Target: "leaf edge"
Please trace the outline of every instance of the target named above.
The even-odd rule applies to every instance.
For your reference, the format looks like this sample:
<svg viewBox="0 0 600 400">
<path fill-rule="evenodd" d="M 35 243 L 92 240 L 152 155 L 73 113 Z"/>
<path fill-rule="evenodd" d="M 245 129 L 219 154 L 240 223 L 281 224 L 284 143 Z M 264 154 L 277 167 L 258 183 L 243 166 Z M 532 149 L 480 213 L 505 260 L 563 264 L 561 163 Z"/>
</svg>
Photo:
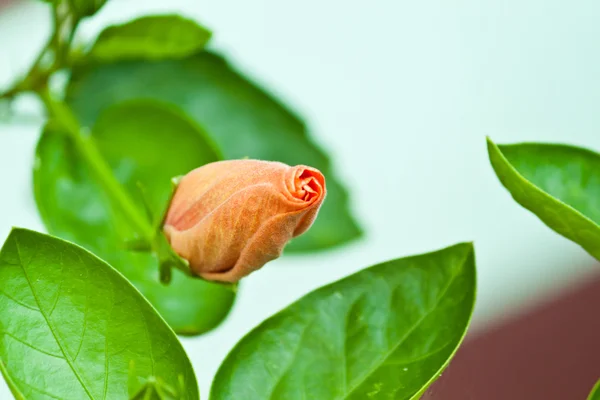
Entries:
<svg viewBox="0 0 600 400">
<path fill-rule="evenodd" d="M 138 299 L 143 305 L 144 301 L 158 317 L 168 329 L 166 329 L 179 345 L 188 363 L 195 384 L 197 399 L 200 400 L 200 392 L 195 372 L 190 359 L 181 342 L 174 331 L 161 315 L 139 290 L 119 271 L 104 260 L 85 248 L 75 243 L 50 234 L 48 234 L 25 228 L 13 226 L 9 234 L 3 243 L 2 248 L 12 237 L 23 233 L 34 234 L 34 236 L 39 236 L 53 239 L 68 245 L 74 246 L 76 249 L 81 250 L 95 258 L 104 265 L 117 276 L 123 279 L 126 286 L 130 287 L 133 291 L 137 293 Z M 2 360 L 0 360 L 0 370 L 5 378 L 8 373 Z M 7 379 L 7 383 L 12 392 L 11 384 L 14 385 L 13 379 Z M 24 396 L 16 400 L 25 399 Z M 18 395 L 23 396 L 19 390 Z"/>
<path fill-rule="evenodd" d="M 527 188 L 556 206 L 565 208 L 570 212 L 582 223 L 596 231 L 600 234 L 600 225 L 597 224 L 584 214 L 568 204 L 551 195 L 524 177 L 508 160 L 501 150 L 501 146 L 515 146 L 523 143 L 508 145 L 497 145 L 488 137 L 486 137 L 489 160 L 496 175 L 502 185 L 509 193 L 515 202 L 533 214 L 546 225 L 550 229 L 578 245 L 595 258 L 600 260 L 600 253 L 596 252 L 586 244 L 581 244 L 568 233 L 563 233 L 563 229 L 556 229 L 546 221 L 546 217 L 542 217 L 536 212 L 523 204 L 513 193 L 509 188 L 510 184 L 505 183 L 507 179 L 500 172 L 503 167 L 509 173 Z M 598 156 L 598 154 L 590 150 L 574 146 L 563 145 L 575 149 L 588 151 Z M 545 143 L 534 143 L 543 145 Z"/>
<path fill-rule="evenodd" d="M 409 398 L 406 400 L 418 400 L 431 385 L 440 375 L 449 364 L 462 344 L 468 332 L 473 316 L 477 294 L 477 274 L 474 243 L 470 241 L 458 243 L 428 252 L 410 255 L 405 257 L 400 257 L 380 262 L 359 270 L 351 274 L 319 287 L 302 296 L 260 322 L 254 326 L 240 338 L 228 352 L 217 369 L 214 376 L 209 389 L 209 400 L 213 400 L 213 385 L 223 365 L 233 353 L 240 344 L 256 330 L 267 324 L 271 319 L 276 317 L 285 312 L 288 308 L 292 307 L 306 297 L 318 291 L 329 287 L 368 270 L 376 268 L 382 265 L 402 259 L 406 259 L 439 253 L 455 248 L 464 247 L 465 251 L 464 258 L 461 265 L 469 264 L 469 269 L 472 269 L 473 281 L 473 296 L 469 304 L 468 317 L 461 335 L 458 339 L 452 351 L 444 362 L 436 372 L 424 383 L 422 387 Z"/>
</svg>

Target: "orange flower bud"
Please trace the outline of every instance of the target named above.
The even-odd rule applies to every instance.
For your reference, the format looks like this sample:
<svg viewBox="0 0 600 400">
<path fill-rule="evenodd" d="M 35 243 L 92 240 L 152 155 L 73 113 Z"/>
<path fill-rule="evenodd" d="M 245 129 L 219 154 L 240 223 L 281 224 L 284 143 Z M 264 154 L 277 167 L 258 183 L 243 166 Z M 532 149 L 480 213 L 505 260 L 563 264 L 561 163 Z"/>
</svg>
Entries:
<svg viewBox="0 0 600 400">
<path fill-rule="evenodd" d="M 167 214 L 164 230 L 171 245 L 177 253 L 188 261 L 193 272 L 208 280 L 235 282 L 279 256 L 288 241 L 309 229 L 317 215 L 326 193 L 324 176 L 316 169 L 305 166 L 291 167 L 282 163 L 253 160 L 232 160 L 207 164 L 188 173 L 180 182 Z"/>
</svg>

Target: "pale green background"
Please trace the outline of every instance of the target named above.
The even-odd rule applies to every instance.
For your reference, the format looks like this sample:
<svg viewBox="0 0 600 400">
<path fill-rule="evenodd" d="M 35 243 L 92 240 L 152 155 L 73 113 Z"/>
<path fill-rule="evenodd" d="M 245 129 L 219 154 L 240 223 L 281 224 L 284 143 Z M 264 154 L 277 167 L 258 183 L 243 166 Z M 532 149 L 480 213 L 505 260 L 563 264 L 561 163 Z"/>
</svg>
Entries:
<svg viewBox="0 0 600 400">
<path fill-rule="evenodd" d="M 125 20 L 139 14 L 162 11 L 185 11 L 216 31 L 214 43 L 251 74 L 289 102 L 309 120 L 316 139 L 331 152 L 339 173 L 351 188 L 354 209 L 368 232 L 365 240 L 322 254 L 278 260 L 245 280 L 238 303 L 229 319 L 217 330 L 201 338 L 184 341 L 199 378 L 203 398 L 207 398 L 210 381 L 221 360 L 238 339 L 261 320 L 312 289 L 374 263 L 396 257 L 433 250 L 461 241 L 475 240 L 479 273 L 479 294 L 474 329 L 479 329 L 512 313 L 521 312 L 599 271 L 598 265 L 578 247 L 550 231 L 530 213 L 519 207 L 497 181 L 487 160 L 484 136 L 489 135 L 499 143 L 532 140 L 567 142 L 600 150 L 600 3 L 593 1 L 506 0 L 502 1 L 392 1 L 312 0 L 297 1 L 267 0 L 207 1 L 189 0 L 112 0 L 95 22 L 84 25 L 84 36 L 91 37 L 106 23 Z M 42 230 L 31 195 L 31 168 L 39 124 L 24 121 L 17 125 L 0 125 L 0 240 L 6 236 L 13 225 Z M 4 10 L 0 18 L 0 87 L 4 87 L 30 63 L 49 28 L 44 4 L 28 2 Z M 26 113 L 35 112 L 35 107 L 27 102 L 20 104 Z M 0 388 L 0 400 L 9 396 L 5 388 Z"/>
</svg>

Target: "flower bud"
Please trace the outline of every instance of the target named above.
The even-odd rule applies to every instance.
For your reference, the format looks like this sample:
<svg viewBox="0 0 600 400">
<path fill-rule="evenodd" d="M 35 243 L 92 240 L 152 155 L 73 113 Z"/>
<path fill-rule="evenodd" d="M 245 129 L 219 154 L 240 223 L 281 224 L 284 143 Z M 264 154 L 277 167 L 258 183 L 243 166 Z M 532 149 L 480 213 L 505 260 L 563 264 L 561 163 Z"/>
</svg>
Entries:
<svg viewBox="0 0 600 400">
<path fill-rule="evenodd" d="M 235 282 L 279 256 L 288 241 L 309 229 L 317 215 L 326 193 L 324 176 L 316 169 L 302 165 L 291 167 L 282 163 L 253 160 L 231 160 L 207 164 L 188 173 L 180 182 L 167 213 L 164 230 L 173 249 L 182 257 L 189 261 L 191 270 L 204 279 L 220 281 Z"/>
</svg>

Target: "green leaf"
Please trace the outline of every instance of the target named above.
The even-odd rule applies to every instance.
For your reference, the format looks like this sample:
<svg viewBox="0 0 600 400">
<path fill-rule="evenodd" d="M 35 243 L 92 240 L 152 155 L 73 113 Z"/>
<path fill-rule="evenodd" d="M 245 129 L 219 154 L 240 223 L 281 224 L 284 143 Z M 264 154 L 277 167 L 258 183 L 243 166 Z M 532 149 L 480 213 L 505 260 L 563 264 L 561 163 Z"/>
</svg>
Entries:
<svg viewBox="0 0 600 400">
<path fill-rule="evenodd" d="M 214 138 L 228 159 L 251 158 L 280 161 L 291 165 L 306 164 L 320 169 L 326 175 L 328 195 L 313 227 L 289 245 L 286 250 L 305 251 L 326 248 L 347 242 L 360 236 L 361 231 L 349 212 L 347 192 L 336 178 L 328 158 L 310 139 L 303 124 L 296 116 L 267 94 L 233 70 L 222 58 L 207 52 L 183 60 L 172 60 L 152 63 L 136 62 L 125 62 L 113 64 L 80 66 L 73 71 L 72 79 L 68 88 L 67 99 L 82 123 L 91 126 L 103 109 L 124 100 L 135 98 L 153 98 L 179 106 Z"/>
<path fill-rule="evenodd" d="M 78 21 L 82 18 L 91 16 L 101 9 L 108 0 L 40 0 L 40 1 L 51 4 L 53 7 L 58 9 L 61 15 L 72 14 L 72 17 Z"/>
<path fill-rule="evenodd" d="M 78 18 L 91 16 L 97 12 L 108 0 L 67 0 L 71 10 Z"/>
<path fill-rule="evenodd" d="M 191 364 L 173 332 L 144 298 L 126 279 L 109 265 L 84 249 L 54 237 L 22 229 L 13 229 L 0 252 L 0 367 L 16 399 L 84 399 L 91 398 L 120 399 L 128 397 L 129 364 L 135 361 L 137 379 L 141 381 L 146 376 L 155 375 L 176 388 L 182 378 L 186 383 L 183 399 L 199 399 L 197 384 Z"/>
<path fill-rule="evenodd" d="M 518 203 L 535 214 L 551 229 L 582 246 L 589 253 L 600 261 L 600 155 L 589 150 L 577 147 L 555 144 L 528 143 L 498 146 L 488 139 L 488 151 L 491 163 L 499 179 Z"/>
<path fill-rule="evenodd" d="M 38 144 L 34 181 L 35 196 L 39 211 L 49 232 L 82 245 L 102 257 L 123 273 L 152 303 L 177 333 L 190 335 L 203 333 L 215 327 L 224 319 L 232 305 L 235 295 L 231 288 L 198 279 L 190 279 L 178 270 L 173 271 L 172 282 L 167 287 L 159 283 L 159 261 L 152 254 L 127 251 L 128 244 L 136 235 L 117 207 L 115 207 L 75 148 L 70 138 L 49 126 L 44 132 Z M 154 101 L 131 101 L 111 107 L 102 113 L 92 131 L 94 142 L 119 181 L 139 206 L 140 213 L 144 214 L 144 202 L 159 216 L 166 207 L 172 192 L 171 178 L 202 165 L 219 159 L 219 154 L 200 128 L 176 110 Z M 140 182 L 145 190 L 143 196 L 139 188 Z"/>
<path fill-rule="evenodd" d="M 102 62 L 113 62 L 123 60 L 154 60 L 183 58 L 198 52 L 204 47 L 211 37 L 211 32 L 193 21 L 176 15 L 158 15 L 143 17 L 127 23 L 106 28 L 99 36 L 89 54 L 92 59 Z"/>
<path fill-rule="evenodd" d="M 371 267 L 313 292 L 266 320 L 242 339 L 234 348 L 218 370 L 211 391 L 211 400 L 232 399 L 258 400 L 277 399 L 293 400 L 298 399 L 415 399 L 435 380 L 447 364 L 465 335 L 475 300 L 475 270 L 474 251 L 471 244 L 463 243 L 436 252 L 391 261 Z"/>
<path fill-rule="evenodd" d="M 595 385 L 591 392 L 590 393 L 587 400 L 600 400 L 600 379 Z"/>
</svg>

